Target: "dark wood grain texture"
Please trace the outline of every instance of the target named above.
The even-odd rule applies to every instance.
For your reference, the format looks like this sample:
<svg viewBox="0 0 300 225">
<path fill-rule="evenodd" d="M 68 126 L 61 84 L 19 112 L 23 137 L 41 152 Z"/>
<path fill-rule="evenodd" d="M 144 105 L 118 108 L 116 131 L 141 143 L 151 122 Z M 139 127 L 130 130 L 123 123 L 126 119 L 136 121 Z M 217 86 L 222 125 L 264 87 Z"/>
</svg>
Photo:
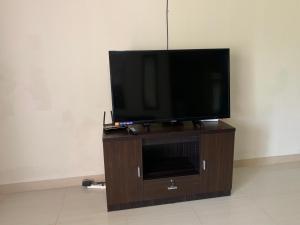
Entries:
<svg viewBox="0 0 300 225">
<path fill-rule="evenodd" d="M 125 140 L 113 142 L 104 142 L 104 144 L 105 177 L 107 186 L 107 203 L 110 205 L 117 204 L 121 204 L 130 202 L 139 201 L 142 199 L 142 178 L 138 177 L 137 167 L 141 165 L 141 141 L 137 140 Z"/>
<path fill-rule="evenodd" d="M 201 182 L 200 175 L 190 175 L 188 176 L 174 177 L 159 179 L 152 180 L 148 180 L 144 181 L 144 186 L 143 196 L 144 196 L 143 200 L 151 200 L 169 198 L 183 197 L 188 195 L 192 195 L 201 193 L 205 192 L 201 185 Z M 173 185 L 171 181 L 172 179 L 175 187 L 176 185 L 176 189 L 170 190 L 167 189 Z"/>
<path fill-rule="evenodd" d="M 198 135 L 201 133 L 209 133 L 230 132 L 235 131 L 235 128 L 228 124 L 222 121 L 217 122 L 219 123 L 209 122 L 205 122 L 201 123 L 201 127 L 194 127 L 191 122 L 184 122 L 184 126 L 164 126 L 160 124 L 151 124 L 149 131 L 141 125 L 136 125 L 135 127 L 137 131 L 138 135 L 138 138 L 147 138 L 147 139 L 152 138 L 163 137 L 167 138 L 169 137 L 171 138 L 175 136 L 182 135 L 187 136 L 194 135 Z M 121 131 L 117 131 L 110 134 L 103 134 L 103 140 L 108 141 L 114 141 L 118 139 L 133 139 L 137 138 L 137 136 L 133 135 L 129 135 L 125 130 Z"/>
<path fill-rule="evenodd" d="M 201 134 L 200 140 L 201 146 L 200 144 L 201 155 L 202 160 L 205 160 L 206 164 L 206 168 L 202 175 L 202 185 L 205 186 L 206 192 L 230 191 L 232 183 L 233 162 L 234 138 L 234 132 L 225 133 L 205 134 Z"/>
<path fill-rule="evenodd" d="M 232 181 L 233 157 L 235 128 L 223 122 L 217 123 L 207 123 L 200 127 L 196 128 L 189 124 L 179 127 L 152 126 L 149 132 L 143 130 L 137 135 L 130 135 L 123 133 L 104 134 L 103 138 L 105 169 L 105 174 L 107 186 L 107 205 L 109 211 L 158 204 L 220 196 L 229 195 L 231 191 Z M 151 150 L 151 145 L 155 146 L 154 150 L 157 151 L 157 146 L 162 145 L 162 151 L 166 154 L 180 156 L 188 156 L 191 162 L 199 168 L 197 174 L 182 176 L 177 176 L 155 179 L 143 179 L 143 145 Z M 189 151 L 197 146 L 199 154 L 191 152 L 185 153 L 183 151 Z M 172 190 L 168 189 L 173 183 L 177 188 Z M 183 142 L 188 142 L 192 143 L 182 147 Z M 137 168 L 140 167 L 140 178 L 138 175 Z M 198 164 L 193 157 L 198 158 Z M 203 166 L 203 161 L 205 161 L 205 169 Z M 179 146 L 175 147 L 177 141 Z M 173 154 L 171 148 L 175 149 Z M 193 144 L 194 141 L 199 144 Z"/>
<path fill-rule="evenodd" d="M 136 208 L 148 206 L 158 205 L 174 203 L 179 202 L 196 200 L 203 199 L 219 197 L 225 196 L 229 196 L 232 192 L 217 192 L 213 193 L 204 193 L 188 195 L 183 196 L 179 197 L 163 198 L 162 199 L 146 200 L 137 202 L 133 202 L 122 204 L 108 205 L 108 211 L 122 210 L 125 209 Z"/>
</svg>

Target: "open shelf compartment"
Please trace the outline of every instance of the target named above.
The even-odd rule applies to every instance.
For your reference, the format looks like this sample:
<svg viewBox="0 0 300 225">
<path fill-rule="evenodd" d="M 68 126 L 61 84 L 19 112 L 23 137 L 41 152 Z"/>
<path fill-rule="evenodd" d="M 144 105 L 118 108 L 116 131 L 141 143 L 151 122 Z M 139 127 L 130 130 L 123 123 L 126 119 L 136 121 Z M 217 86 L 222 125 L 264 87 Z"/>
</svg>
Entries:
<svg viewBox="0 0 300 225">
<path fill-rule="evenodd" d="M 178 138 L 157 139 L 153 139 L 143 140 L 143 177 L 145 180 L 179 176 L 183 176 L 197 174 L 199 173 L 199 141 L 198 137 L 182 137 Z"/>
</svg>

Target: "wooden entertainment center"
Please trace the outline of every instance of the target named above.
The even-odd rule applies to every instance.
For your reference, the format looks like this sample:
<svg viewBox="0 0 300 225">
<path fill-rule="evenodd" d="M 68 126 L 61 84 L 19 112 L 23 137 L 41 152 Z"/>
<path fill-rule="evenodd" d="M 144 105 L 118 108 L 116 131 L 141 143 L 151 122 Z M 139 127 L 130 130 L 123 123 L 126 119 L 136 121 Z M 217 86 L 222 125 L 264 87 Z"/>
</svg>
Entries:
<svg viewBox="0 0 300 225">
<path fill-rule="evenodd" d="M 235 128 L 224 122 L 221 121 L 217 122 L 203 122 L 197 127 L 190 122 L 186 122 L 182 125 L 178 126 L 166 126 L 159 124 L 152 124 L 149 129 L 140 125 L 136 125 L 138 135 L 129 135 L 125 130 L 103 135 L 103 139 L 107 201 L 107 207 L 108 211 L 183 201 L 206 198 L 230 195 L 232 184 L 232 177 L 234 145 Z"/>
</svg>

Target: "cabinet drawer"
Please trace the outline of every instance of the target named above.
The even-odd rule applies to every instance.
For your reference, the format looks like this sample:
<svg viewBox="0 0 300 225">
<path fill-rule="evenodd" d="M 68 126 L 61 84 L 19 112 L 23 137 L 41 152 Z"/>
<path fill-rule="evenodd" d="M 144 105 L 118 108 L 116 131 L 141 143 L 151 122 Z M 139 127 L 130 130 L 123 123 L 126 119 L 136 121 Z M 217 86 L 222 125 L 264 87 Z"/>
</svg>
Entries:
<svg viewBox="0 0 300 225">
<path fill-rule="evenodd" d="M 143 194 L 144 200 L 150 200 L 166 198 L 178 197 L 182 197 L 203 192 L 202 190 L 201 183 L 201 179 L 200 175 L 194 175 L 190 176 L 179 177 L 169 178 L 157 179 L 149 180 L 145 180 L 143 184 L 144 189 L 144 193 Z"/>
</svg>

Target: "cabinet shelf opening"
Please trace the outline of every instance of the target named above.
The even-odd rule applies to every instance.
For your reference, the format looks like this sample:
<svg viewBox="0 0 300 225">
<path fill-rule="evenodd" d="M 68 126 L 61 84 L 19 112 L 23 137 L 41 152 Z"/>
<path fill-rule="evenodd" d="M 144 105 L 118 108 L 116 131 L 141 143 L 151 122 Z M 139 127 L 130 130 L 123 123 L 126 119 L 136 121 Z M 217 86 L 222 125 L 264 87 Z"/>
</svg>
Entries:
<svg viewBox="0 0 300 225">
<path fill-rule="evenodd" d="M 199 156 L 199 143 L 198 138 L 194 137 L 187 140 L 170 140 L 164 143 L 162 143 L 158 140 L 145 141 L 143 144 L 143 176 L 144 180 L 180 176 L 184 176 L 189 175 L 198 174 L 200 169 L 199 164 L 200 159 Z"/>
</svg>

